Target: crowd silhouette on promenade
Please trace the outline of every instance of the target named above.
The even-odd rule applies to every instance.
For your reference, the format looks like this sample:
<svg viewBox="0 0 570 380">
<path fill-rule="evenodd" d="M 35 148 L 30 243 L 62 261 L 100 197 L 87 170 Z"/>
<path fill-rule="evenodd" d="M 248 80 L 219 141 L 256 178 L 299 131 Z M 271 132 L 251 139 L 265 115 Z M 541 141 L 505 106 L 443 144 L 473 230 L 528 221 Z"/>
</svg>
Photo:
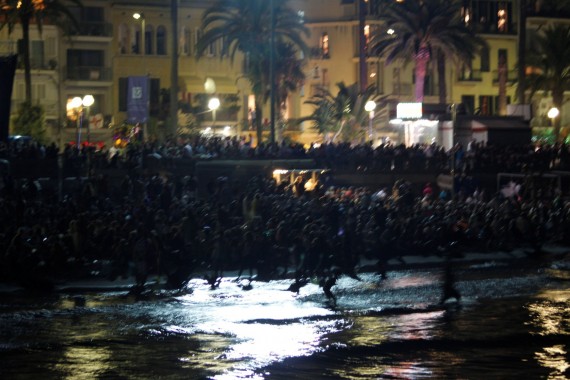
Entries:
<svg viewBox="0 0 570 380">
<path fill-rule="evenodd" d="M 111 183 L 105 175 L 95 175 L 87 180 L 78 177 L 71 189 L 62 196 L 53 187 L 39 186 L 34 178 L 16 182 L 8 173 L 3 176 L 0 200 L 0 282 L 11 282 L 33 287 L 40 281 L 104 275 L 111 279 L 134 276 L 138 285 L 143 286 L 149 274 L 160 274 L 168 278 L 168 287 L 179 288 L 193 276 L 203 276 L 214 288 L 227 270 L 239 270 L 239 276 L 267 279 L 279 277 L 292 270 L 299 284 L 307 278 L 317 275 L 324 284 L 332 284 L 341 273 L 354 276 L 360 261 L 365 258 L 376 262 L 378 274 L 386 275 L 385 265 L 390 258 L 410 253 L 456 255 L 466 250 L 493 251 L 527 247 L 539 254 L 545 242 L 570 243 L 570 203 L 554 191 L 547 197 L 531 192 L 529 183 L 511 194 L 489 192 L 475 186 L 458 194 L 439 189 L 434 183 L 428 183 L 419 191 L 407 181 L 397 179 L 391 188 L 340 187 L 319 182 L 313 191 L 305 191 L 303 186 L 255 175 L 246 183 L 239 183 L 230 178 L 220 177 L 213 180 L 206 197 L 197 197 L 198 179 L 193 176 L 170 176 L 147 170 L 130 170 L 118 183 Z M 449 169 L 450 156 L 454 155 L 454 169 L 467 174 L 485 170 L 512 171 L 562 169 L 568 166 L 568 146 L 491 147 L 474 144 L 448 151 L 434 145 L 419 145 L 412 147 L 335 144 L 313 145 L 307 149 L 297 144 L 250 147 L 245 139 L 219 138 L 126 148 L 124 152 L 105 150 L 98 152 L 93 165 L 138 168 L 148 155 L 159 155 L 161 160 L 200 159 L 312 158 L 323 167 L 341 170 L 440 170 Z M 26 147 L 2 147 L 0 158 L 24 157 L 39 160 L 57 156 L 57 146 L 44 147 L 34 144 Z M 68 159 L 82 159 L 86 152 L 68 145 L 62 153 Z"/>
<path fill-rule="evenodd" d="M 243 137 L 199 137 L 184 139 L 173 139 L 161 142 L 132 143 L 123 148 L 111 147 L 82 146 L 78 149 L 75 144 L 65 144 L 62 154 L 64 161 L 78 167 L 85 166 L 89 157 L 94 168 L 114 167 L 131 168 L 138 166 L 148 157 L 158 159 L 173 166 L 179 160 L 233 160 L 278 159 L 313 159 L 319 167 L 343 171 L 361 170 L 374 173 L 391 172 L 416 172 L 425 171 L 440 172 L 451 169 L 452 156 L 458 171 L 477 172 L 519 172 L 527 170 L 542 172 L 555 169 L 562 170 L 570 170 L 570 145 L 566 144 L 490 145 L 474 141 L 470 142 L 464 146 L 458 144 L 451 150 L 435 144 L 417 144 L 407 147 L 402 144 L 388 143 L 373 147 L 370 143 L 357 144 L 337 143 L 312 144 L 308 147 L 298 143 L 284 141 L 280 143 L 264 143 L 254 146 L 252 138 Z M 54 144 L 46 146 L 40 144 L 30 143 L 23 144 L 15 142 L 8 144 L 0 143 L 0 159 L 55 160 L 60 149 Z"/>
</svg>

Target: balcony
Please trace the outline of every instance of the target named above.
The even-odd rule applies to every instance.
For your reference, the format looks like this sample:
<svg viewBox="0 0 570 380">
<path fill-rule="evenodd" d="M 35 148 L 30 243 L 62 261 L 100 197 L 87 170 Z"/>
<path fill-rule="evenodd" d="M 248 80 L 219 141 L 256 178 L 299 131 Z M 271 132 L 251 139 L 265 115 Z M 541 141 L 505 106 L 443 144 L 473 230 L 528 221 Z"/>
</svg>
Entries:
<svg viewBox="0 0 570 380">
<path fill-rule="evenodd" d="M 64 69 L 65 75 L 65 80 L 80 81 L 112 81 L 112 72 L 111 68 L 107 67 L 85 66 L 78 66 L 76 67 L 67 67 Z"/>
<path fill-rule="evenodd" d="M 53 119 L 58 117 L 58 107 L 57 103 L 51 99 L 34 99 L 33 102 L 34 105 L 39 105 L 43 108 L 46 119 Z M 21 105 L 24 101 L 24 99 L 11 99 L 11 107 L 10 111 L 12 114 L 17 113 Z"/>
<path fill-rule="evenodd" d="M 70 31 L 69 34 L 72 36 L 79 36 L 102 37 L 112 37 L 113 31 L 112 24 L 104 22 L 90 22 L 82 21 L 79 26 L 79 30 Z"/>
<path fill-rule="evenodd" d="M 518 78 L 518 74 L 517 70 L 508 70 L 507 73 L 507 81 L 508 83 L 512 83 L 516 82 Z M 493 77 L 493 83 L 496 84 L 499 82 L 499 71 L 497 70 L 492 71 Z"/>
<path fill-rule="evenodd" d="M 392 94 L 390 95 L 403 96 L 411 96 L 413 93 L 414 86 L 410 83 L 394 83 L 393 85 Z"/>
<path fill-rule="evenodd" d="M 310 58 L 313 59 L 330 59 L 330 56 L 328 52 L 326 54 L 323 49 L 319 47 L 313 47 L 311 48 L 310 49 Z"/>
<path fill-rule="evenodd" d="M 480 70 L 468 70 L 470 71 L 465 70 L 465 71 L 458 73 L 457 80 L 461 82 L 481 82 L 482 80 L 482 71 Z"/>
</svg>

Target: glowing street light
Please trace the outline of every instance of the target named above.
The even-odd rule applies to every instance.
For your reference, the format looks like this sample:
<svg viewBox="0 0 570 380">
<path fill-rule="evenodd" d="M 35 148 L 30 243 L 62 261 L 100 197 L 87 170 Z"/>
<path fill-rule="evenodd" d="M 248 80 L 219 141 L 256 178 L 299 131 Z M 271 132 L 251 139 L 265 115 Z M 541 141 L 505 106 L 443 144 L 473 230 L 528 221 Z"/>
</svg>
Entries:
<svg viewBox="0 0 570 380">
<path fill-rule="evenodd" d="M 369 114 L 369 137 L 372 141 L 373 133 L 373 123 L 372 121 L 374 117 L 374 111 L 376 107 L 376 102 L 372 100 L 370 100 L 365 103 L 365 107 L 364 108 Z"/>
<path fill-rule="evenodd" d="M 548 111 L 547 115 L 551 120 L 552 118 L 552 124 L 554 127 L 556 117 L 558 117 L 560 112 L 559 113 L 559 109 L 557 107 L 553 107 Z"/>
<path fill-rule="evenodd" d="M 82 116 L 83 106 L 87 109 L 86 115 L 88 120 L 89 114 L 89 107 L 94 104 L 94 97 L 91 95 L 85 95 L 83 98 L 79 97 L 75 97 L 70 101 L 68 103 L 66 108 L 67 108 L 68 113 L 73 112 L 76 114 L 77 146 L 79 148 L 81 141 L 81 130 Z M 87 127 L 87 142 L 89 143 L 90 136 L 89 121 Z"/>
<path fill-rule="evenodd" d="M 132 17 L 136 20 L 140 20 L 141 22 L 141 44 L 139 48 L 139 52 L 138 53 L 142 55 L 145 55 L 145 43 L 146 25 L 145 18 L 143 13 L 135 12 Z"/>
<path fill-rule="evenodd" d="M 213 127 L 215 126 L 216 118 L 216 111 L 220 106 L 220 102 L 219 98 L 215 97 L 214 97 L 209 100 L 208 105 L 209 110 L 211 110 L 213 115 L 213 124 L 212 122 Z"/>
</svg>

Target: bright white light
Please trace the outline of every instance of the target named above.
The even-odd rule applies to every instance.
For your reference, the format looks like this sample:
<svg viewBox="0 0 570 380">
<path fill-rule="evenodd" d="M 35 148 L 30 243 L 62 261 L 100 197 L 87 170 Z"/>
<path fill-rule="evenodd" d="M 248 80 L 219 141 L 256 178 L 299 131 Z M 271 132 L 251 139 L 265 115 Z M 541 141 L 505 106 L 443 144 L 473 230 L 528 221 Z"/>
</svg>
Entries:
<svg viewBox="0 0 570 380">
<path fill-rule="evenodd" d="M 422 103 L 397 103 L 397 117 L 401 119 L 418 119 L 423 116 Z"/>
<path fill-rule="evenodd" d="M 133 14 L 133 18 L 137 20 L 140 20 L 138 19 L 142 18 L 142 14 L 137 12 Z"/>
<path fill-rule="evenodd" d="M 73 108 L 77 108 L 81 107 L 82 103 L 82 99 L 79 97 L 74 97 L 71 101 L 70 106 Z"/>
<path fill-rule="evenodd" d="M 208 108 L 213 111 L 213 110 L 217 110 L 220 106 L 220 101 L 218 98 L 214 97 L 215 98 L 211 98 L 208 103 Z"/>
<path fill-rule="evenodd" d="M 89 107 L 94 104 L 94 97 L 91 95 L 85 95 L 82 101 L 83 106 L 88 107 Z"/>
<path fill-rule="evenodd" d="M 387 30 L 387 34 L 392 35 L 395 33 L 394 29 L 391 28 Z"/>
<path fill-rule="evenodd" d="M 375 110 L 376 106 L 376 102 L 372 101 L 374 100 L 370 100 L 368 101 L 367 101 L 364 108 L 365 108 L 365 111 L 370 112 Z"/>
<path fill-rule="evenodd" d="M 547 116 L 552 119 L 557 117 L 559 115 L 559 111 L 558 108 L 554 107 L 548 111 Z"/>
</svg>

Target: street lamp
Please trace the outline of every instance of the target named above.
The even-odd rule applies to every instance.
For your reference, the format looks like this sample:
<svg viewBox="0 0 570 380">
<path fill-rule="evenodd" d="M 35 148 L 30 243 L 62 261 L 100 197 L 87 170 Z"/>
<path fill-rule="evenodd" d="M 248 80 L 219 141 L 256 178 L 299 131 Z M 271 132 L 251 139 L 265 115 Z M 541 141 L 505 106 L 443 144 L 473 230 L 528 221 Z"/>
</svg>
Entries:
<svg viewBox="0 0 570 380">
<path fill-rule="evenodd" d="M 68 113 L 74 112 L 76 116 L 77 144 L 78 149 L 81 143 L 81 138 L 82 116 L 83 107 L 86 107 L 87 110 L 85 114 L 87 117 L 87 142 L 90 143 L 90 138 L 89 119 L 88 121 L 89 113 L 89 107 L 94 104 L 94 97 L 91 95 L 85 95 L 83 98 L 79 97 L 74 97 L 67 105 L 67 109 Z"/>
<path fill-rule="evenodd" d="M 141 20 L 141 30 L 142 28 L 141 35 L 141 45 L 139 49 L 139 53 L 142 55 L 145 55 L 145 47 L 146 49 L 145 42 L 145 37 L 146 31 L 145 18 L 143 13 L 141 13 L 137 12 L 133 14 L 133 18 L 136 20 Z"/>
<path fill-rule="evenodd" d="M 374 111 L 376 107 L 376 102 L 372 100 L 368 100 L 365 104 L 365 105 L 364 109 L 369 113 L 369 137 L 372 142 L 373 139 L 373 125 Z"/>
<path fill-rule="evenodd" d="M 212 125 L 213 129 L 215 127 L 216 117 L 216 111 L 220 106 L 220 102 L 219 98 L 215 97 L 214 97 L 209 100 L 208 105 L 209 110 L 211 110 L 213 115 L 213 121 Z"/>
<path fill-rule="evenodd" d="M 90 124 L 89 120 L 90 112 L 90 108 L 94 103 L 94 98 L 93 96 L 88 94 L 87 96 L 86 94 L 82 100 L 82 105 L 87 108 L 86 109 L 86 113 L 85 114 L 87 122 L 87 142 L 89 145 L 90 141 Z"/>
<path fill-rule="evenodd" d="M 552 118 L 552 126 L 554 126 L 556 117 L 558 117 L 559 113 L 560 113 L 558 108 L 557 107 L 553 107 L 548 111 L 547 115 L 551 120 Z"/>
</svg>

